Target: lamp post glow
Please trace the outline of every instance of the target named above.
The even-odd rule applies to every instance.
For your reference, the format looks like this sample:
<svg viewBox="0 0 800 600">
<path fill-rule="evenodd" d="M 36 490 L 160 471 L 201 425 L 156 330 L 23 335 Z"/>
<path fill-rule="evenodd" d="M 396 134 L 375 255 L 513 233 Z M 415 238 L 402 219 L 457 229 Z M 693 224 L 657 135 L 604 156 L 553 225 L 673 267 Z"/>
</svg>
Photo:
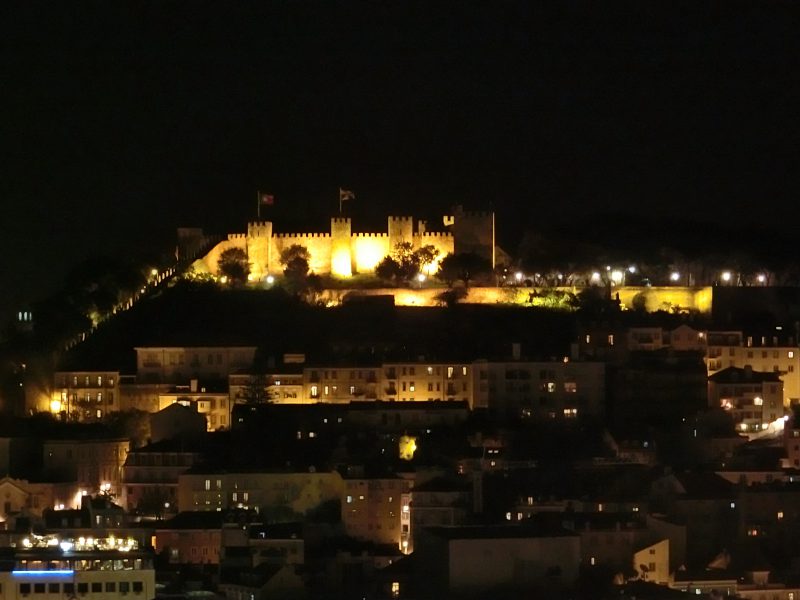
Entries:
<svg viewBox="0 0 800 600">
<path fill-rule="evenodd" d="M 670 274 L 670 280 L 673 282 L 678 282 L 681 276 L 679 272 L 675 271 Z"/>
<path fill-rule="evenodd" d="M 275 280 L 274 276 L 270 275 L 269 274 L 266 278 L 266 283 L 270 285 L 272 285 L 273 284 Z"/>
<path fill-rule="evenodd" d="M 600 281 L 600 273 L 595 271 L 596 272 L 593 272 L 591 276 L 591 280 L 592 282 L 596 282 Z"/>
<path fill-rule="evenodd" d="M 721 275 L 723 281 L 727 283 L 731 281 L 732 277 L 732 275 L 730 271 L 723 271 Z"/>
<path fill-rule="evenodd" d="M 762 284 L 766 282 L 766 275 L 765 275 L 762 273 L 757 275 L 757 281 Z"/>
<path fill-rule="evenodd" d="M 515 279 L 518 283 L 522 281 L 523 277 L 523 273 L 518 271 L 518 272 L 515 273 Z"/>
<path fill-rule="evenodd" d="M 611 272 L 611 277 L 612 281 L 616 284 L 618 284 L 622 282 L 624 277 L 624 273 L 619 270 L 615 270 Z"/>
</svg>

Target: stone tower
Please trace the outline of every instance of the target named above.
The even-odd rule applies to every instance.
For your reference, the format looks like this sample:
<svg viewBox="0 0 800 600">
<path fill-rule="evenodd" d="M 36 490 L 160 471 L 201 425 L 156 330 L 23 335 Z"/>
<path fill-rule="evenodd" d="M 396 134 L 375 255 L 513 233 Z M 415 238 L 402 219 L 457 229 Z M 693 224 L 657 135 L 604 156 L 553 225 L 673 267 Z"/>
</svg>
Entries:
<svg viewBox="0 0 800 600">
<path fill-rule="evenodd" d="M 353 259 L 351 251 L 351 241 L 352 227 L 350 218 L 338 218 L 336 217 L 331 219 L 331 267 L 330 272 L 335 275 L 342 276 L 348 276 L 352 275 L 353 269 Z"/>
<path fill-rule="evenodd" d="M 251 273 L 259 279 L 269 274 L 269 266 L 271 257 L 272 237 L 273 224 L 269 221 L 255 222 L 248 223 L 247 240 L 247 249 L 248 257 L 251 267 Z"/>
</svg>

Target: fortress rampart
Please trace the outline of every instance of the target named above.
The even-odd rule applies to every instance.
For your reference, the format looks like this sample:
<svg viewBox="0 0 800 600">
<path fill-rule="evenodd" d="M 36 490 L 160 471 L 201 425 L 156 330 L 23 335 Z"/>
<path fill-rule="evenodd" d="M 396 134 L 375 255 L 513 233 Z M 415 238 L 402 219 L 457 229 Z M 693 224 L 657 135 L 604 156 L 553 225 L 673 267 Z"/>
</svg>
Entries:
<svg viewBox="0 0 800 600">
<path fill-rule="evenodd" d="M 271 221 L 248 222 L 247 233 L 232 233 L 193 265 L 197 272 L 217 274 L 220 254 L 230 248 L 239 248 L 247 252 L 253 276 L 260 279 L 269 274 L 277 274 L 282 272 L 280 257 L 283 251 L 293 245 L 300 245 L 308 250 L 310 257 L 310 271 L 319 274 L 332 274 L 346 277 L 358 273 L 370 273 L 383 258 L 391 254 L 396 245 L 403 242 L 410 243 L 414 249 L 428 245 L 435 246 L 439 260 L 449 254 L 457 251 L 458 243 L 456 233 L 459 216 L 464 214 L 467 221 L 474 221 L 482 230 L 478 232 L 472 232 L 470 223 L 461 224 L 460 231 L 468 237 L 467 247 L 472 247 L 487 240 L 493 241 L 493 229 L 488 236 L 484 230 L 487 223 L 494 223 L 492 213 L 470 213 L 456 212 L 456 216 L 443 219 L 443 223 L 453 231 L 427 231 L 427 223 L 423 220 L 417 221 L 418 229 L 414 231 L 415 219 L 410 216 L 388 216 L 386 232 L 352 232 L 352 219 L 345 217 L 331 217 L 330 232 L 275 233 Z M 493 252 L 493 248 L 486 248 L 483 253 L 490 256 Z M 437 266 L 433 265 L 428 269 L 435 271 Z"/>
</svg>

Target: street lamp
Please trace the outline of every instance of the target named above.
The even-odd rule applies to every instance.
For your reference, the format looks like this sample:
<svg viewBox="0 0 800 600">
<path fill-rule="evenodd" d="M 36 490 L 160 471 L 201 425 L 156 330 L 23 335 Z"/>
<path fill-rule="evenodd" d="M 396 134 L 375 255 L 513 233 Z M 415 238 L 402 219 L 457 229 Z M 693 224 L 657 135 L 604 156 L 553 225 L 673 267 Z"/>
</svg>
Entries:
<svg viewBox="0 0 800 600">
<path fill-rule="evenodd" d="M 730 271 L 723 271 L 721 277 L 722 275 L 722 280 L 727 283 L 731 281 L 732 275 Z"/>
<path fill-rule="evenodd" d="M 678 282 L 681 276 L 679 272 L 675 271 L 670 274 L 670 280 L 673 282 Z"/>
</svg>

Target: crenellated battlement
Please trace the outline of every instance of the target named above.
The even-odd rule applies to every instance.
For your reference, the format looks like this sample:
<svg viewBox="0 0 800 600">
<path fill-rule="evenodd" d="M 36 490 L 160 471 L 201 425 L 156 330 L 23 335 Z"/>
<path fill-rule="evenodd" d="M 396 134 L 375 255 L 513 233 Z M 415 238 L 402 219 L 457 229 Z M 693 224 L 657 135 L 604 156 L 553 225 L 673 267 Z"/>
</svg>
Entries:
<svg viewBox="0 0 800 600">
<path fill-rule="evenodd" d="M 311 269 L 317 273 L 331 273 L 346 277 L 354 273 L 368 273 L 400 243 L 410 244 L 415 248 L 429 245 L 435 247 L 441 257 L 459 252 L 478 252 L 493 259 L 494 245 L 494 216 L 492 212 L 480 211 L 467 212 L 456 206 L 449 215 L 444 215 L 443 224 L 433 223 L 433 231 L 428 230 L 430 221 L 405 215 L 388 216 L 386 230 L 354 232 L 352 217 L 339 215 L 330 217 L 330 230 L 323 232 L 275 232 L 273 221 L 257 219 L 248 222 L 246 233 L 232 233 L 203 259 L 205 271 L 213 273 L 217 272 L 218 254 L 231 246 L 246 249 L 253 270 L 259 277 L 266 273 L 280 271 L 279 257 L 282 251 L 294 244 L 306 247 L 311 257 Z"/>
<path fill-rule="evenodd" d="M 356 233 L 352 234 L 353 237 L 358 238 L 387 238 L 389 237 L 388 233 L 371 233 L 365 232 L 363 233 Z"/>
<path fill-rule="evenodd" d="M 283 239 L 297 239 L 320 238 L 330 238 L 331 234 L 329 233 L 321 233 L 316 232 L 312 233 L 274 233 L 272 237 Z"/>
</svg>

